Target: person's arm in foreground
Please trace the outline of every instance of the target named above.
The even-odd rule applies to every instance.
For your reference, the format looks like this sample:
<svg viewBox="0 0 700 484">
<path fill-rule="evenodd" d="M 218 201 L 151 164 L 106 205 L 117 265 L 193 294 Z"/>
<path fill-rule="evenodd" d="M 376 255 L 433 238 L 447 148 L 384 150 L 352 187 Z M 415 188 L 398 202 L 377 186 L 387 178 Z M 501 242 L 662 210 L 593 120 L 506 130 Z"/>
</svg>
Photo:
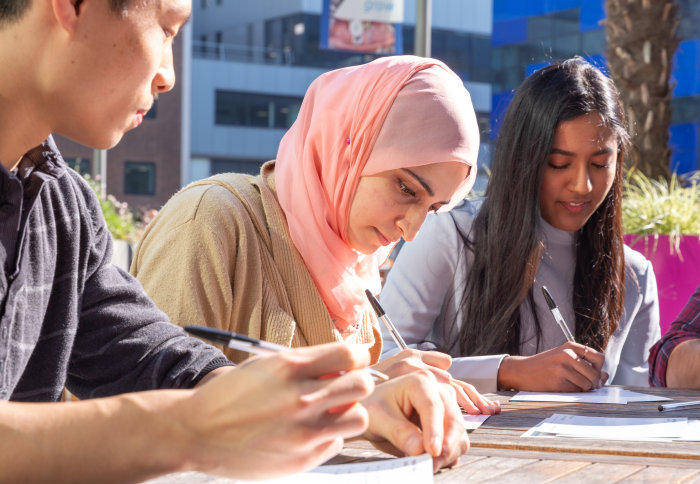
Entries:
<svg viewBox="0 0 700 484">
<path fill-rule="evenodd" d="M 651 348 L 649 359 L 649 381 L 652 386 L 666 386 L 670 388 L 700 388 L 700 285 L 690 299 L 664 336 Z"/>
<path fill-rule="evenodd" d="M 363 367 L 369 362 L 366 350 L 341 344 L 328 344 L 258 358 L 223 373 L 192 390 L 164 390 L 133 393 L 115 397 L 67 403 L 0 403 L 0 482 L 137 482 L 171 472 L 194 470 L 245 479 L 268 478 L 305 470 L 320 464 L 341 450 L 344 438 L 362 433 L 367 428 L 368 416 L 362 405 L 350 403 L 366 398 L 373 390 L 372 378 L 366 372 L 352 371 L 335 378 L 318 380 L 321 375 Z"/>
</svg>

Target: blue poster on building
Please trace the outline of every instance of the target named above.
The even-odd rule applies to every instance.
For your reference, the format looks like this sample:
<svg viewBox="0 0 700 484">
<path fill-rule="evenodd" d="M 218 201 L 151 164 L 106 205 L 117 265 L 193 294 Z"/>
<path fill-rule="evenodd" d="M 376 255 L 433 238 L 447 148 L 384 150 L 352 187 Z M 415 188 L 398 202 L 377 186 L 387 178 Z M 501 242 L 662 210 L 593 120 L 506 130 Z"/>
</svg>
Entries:
<svg viewBox="0 0 700 484">
<path fill-rule="evenodd" d="M 323 0 L 323 6 L 321 18 L 321 33 L 320 40 L 321 48 L 337 50 L 382 54 L 402 54 L 402 29 L 404 5 L 402 0 Z"/>
</svg>

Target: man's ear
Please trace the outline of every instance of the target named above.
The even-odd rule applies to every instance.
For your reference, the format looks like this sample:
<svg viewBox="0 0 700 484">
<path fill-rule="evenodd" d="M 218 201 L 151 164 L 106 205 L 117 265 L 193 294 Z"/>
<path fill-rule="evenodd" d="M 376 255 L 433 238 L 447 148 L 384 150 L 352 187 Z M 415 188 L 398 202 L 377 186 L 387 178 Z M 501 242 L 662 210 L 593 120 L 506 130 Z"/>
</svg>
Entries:
<svg viewBox="0 0 700 484">
<path fill-rule="evenodd" d="M 57 22 L 67 33 L 72 34 L 75 32 L 77 22 L 81 6 L 82 0 L 51 0 L 53 11 Z"/>
</svg>

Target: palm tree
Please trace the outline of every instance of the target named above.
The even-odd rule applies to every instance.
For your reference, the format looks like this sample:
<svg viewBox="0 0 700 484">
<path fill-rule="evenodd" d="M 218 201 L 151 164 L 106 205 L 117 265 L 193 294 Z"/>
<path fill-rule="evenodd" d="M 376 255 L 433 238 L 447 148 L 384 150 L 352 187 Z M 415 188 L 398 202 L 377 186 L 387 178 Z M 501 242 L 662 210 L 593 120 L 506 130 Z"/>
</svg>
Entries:
<svg viewBox="0 0 700 484">
<path fill-rule="evenodd" d="M 678 26 L 677 8 L 673 0 L 605 0 L 607 17 L 606 21 L 607 55 L 610 72 L 619 89 L 631 132 L 633 146 L 627 160 L 627 167 L 635 167 L 651 178 L 670 178 L 670 162 L 669 131 L 671 116 L 670 104 L 673 86 L 669 83 L 673 56 L 678 44 L 676 32 Z"/>
</svg>

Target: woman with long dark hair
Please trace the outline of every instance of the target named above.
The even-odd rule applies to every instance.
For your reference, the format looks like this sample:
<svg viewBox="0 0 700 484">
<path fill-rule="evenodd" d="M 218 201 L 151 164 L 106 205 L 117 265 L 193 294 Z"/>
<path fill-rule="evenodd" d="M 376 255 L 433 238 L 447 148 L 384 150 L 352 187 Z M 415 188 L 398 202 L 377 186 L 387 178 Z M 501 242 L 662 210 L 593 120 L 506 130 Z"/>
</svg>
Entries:
<svg viewBox="0 0 700 484">
<path fill-rule="evenodd" d="M 406 341 L 422 348 L 436 348 L 455 357 L 449 372 L 485 392 L 505 388 L 538 391 L 566 391 L 589 390 L 605 383 L 647 385 L 649 347 L 660 337 L 656 282 L 651 265 L 643 256 L 623 244 L 621 216 L 623 158 L 630 141 L 617 91 L 611 79 L 579 57 L 545 67 L 531 75 L 516 92 L 504 118 L 496 145 L 490 179 L 484 200 L 467 200 L 450 212 L 429 217 L 416 240 L 405 245 L 390 273 L 380 299 Z M 576 341 L 569 342 L 549 311 L 541 287 L 547 285 Z M 395 346 L 387 335 L 383 355 L 391 354 Z"/>
</svg>

